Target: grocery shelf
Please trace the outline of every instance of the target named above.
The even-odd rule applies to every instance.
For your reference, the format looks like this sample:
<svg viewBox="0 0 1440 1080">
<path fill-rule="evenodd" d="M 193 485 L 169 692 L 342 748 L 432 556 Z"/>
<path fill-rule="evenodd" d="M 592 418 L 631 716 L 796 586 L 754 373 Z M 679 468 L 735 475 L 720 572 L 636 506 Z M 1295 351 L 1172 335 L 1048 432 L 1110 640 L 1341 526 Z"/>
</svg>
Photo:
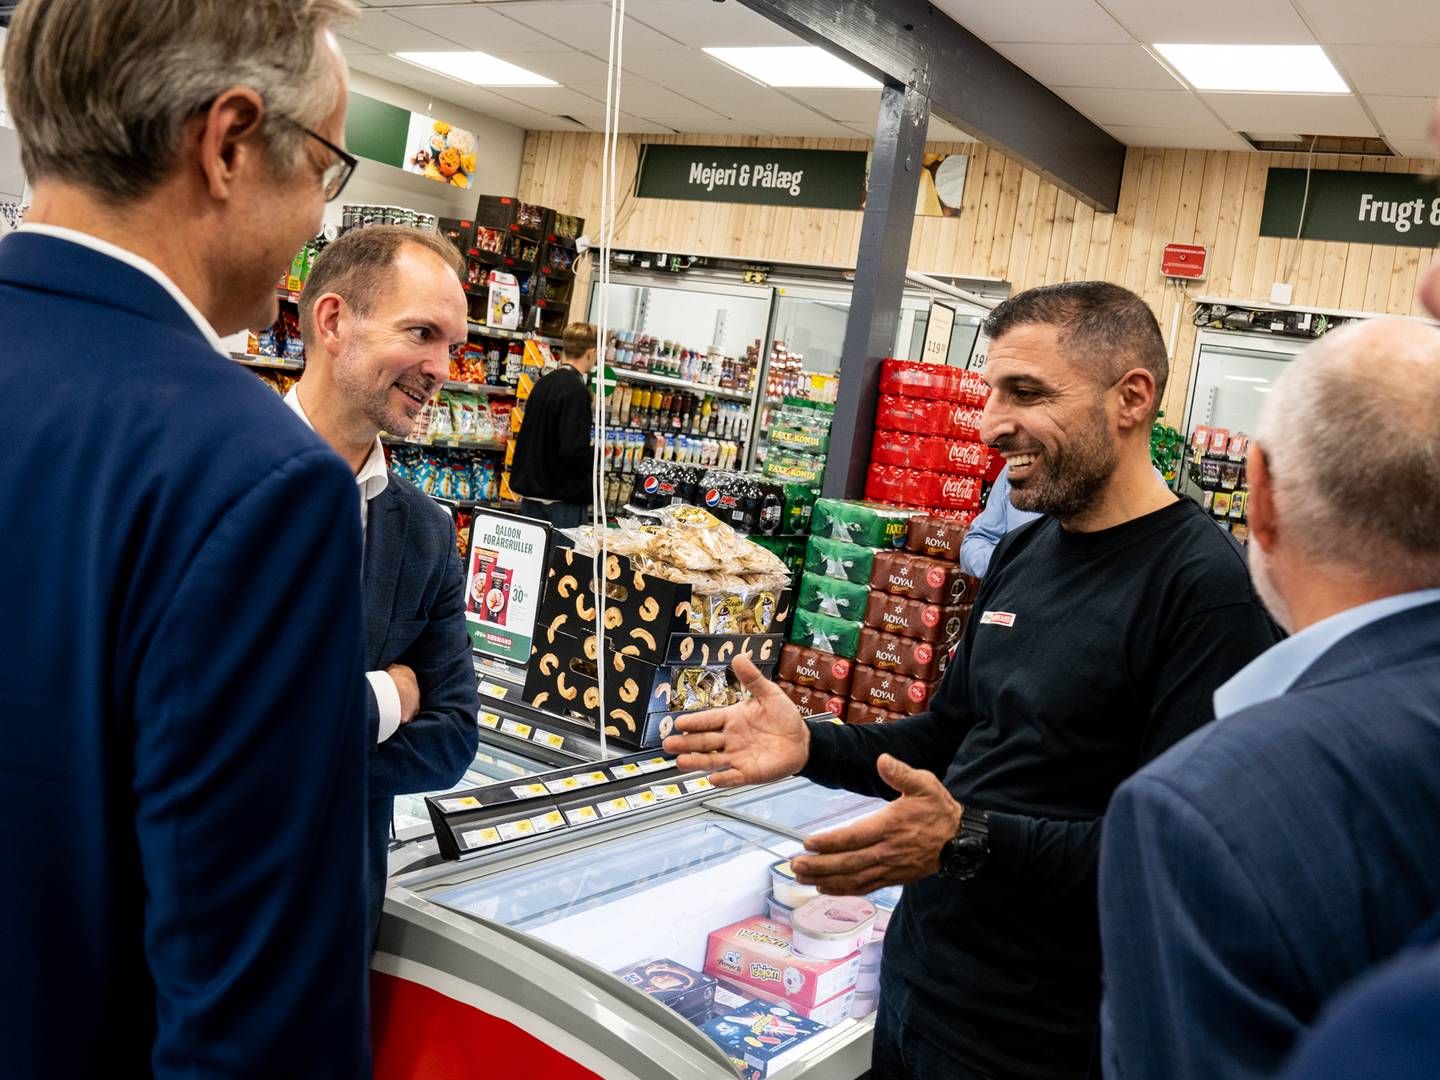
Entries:
<svg viewBox="0 0 1440 1080">
<path fill-rule="evenodd" d="M 290 371 L 303 371 L 305 366 L 303 361 L 290 360 L 279 357 L 263 356 L 235 353 L 229 354 L 233 360 L 245 366 L 263 369 Z"/>
<path fill-rule="evenodd" d="M 495 396 L 514 396 L 516 388 L 511 386 L 482 384 L 456 381 L 446 381 L 443 385 L 444 389 L 454 391 L 485 394 Z"/>
<path fill-rule="evenodd" d="M 294 291 L 283 288 L 277 288 L 276 293 L 278 299 L 285 300 L 291 303 L 299 304 L 300 300 L 300 291 Z"/>
<path fill-rule="evenodd" d="M 432 439 L 406 439 L 388 435 L 382 435 L 381 440 L 384 445 L 395 446 L 411 446 L 432 447 L 487 451 L 504 451 L 507 445 L 507 441 L 465 441 L 452 437 L 439 437 Z"/>
<path fill-rule="evenodd" d="M 651 384 L 687 390 L 733 400 L 747 401 L 751 400 L 751 392 L 724 388 L 703 383 L 660 375 L 611 365 L 610 369 L 618 379 Z"/>
<path fill-rule="evenodd" d="M 469 331 L 473 334 L 507 340 L 523 341 L 534 340 L 548 344 L 559 345 L 563 343 L 561 338 L 543 335 L 532 331 L 509 330 L 500 328 L 495 328 L 473 321 L 469 321 Z"/>
</svg>

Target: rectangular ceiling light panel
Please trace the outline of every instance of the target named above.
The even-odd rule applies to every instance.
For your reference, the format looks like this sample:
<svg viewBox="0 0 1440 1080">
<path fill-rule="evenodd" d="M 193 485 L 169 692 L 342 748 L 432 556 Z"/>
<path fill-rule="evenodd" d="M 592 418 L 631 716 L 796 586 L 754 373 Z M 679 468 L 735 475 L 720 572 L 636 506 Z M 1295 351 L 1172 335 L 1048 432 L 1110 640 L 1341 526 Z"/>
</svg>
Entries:
<svg viewBox="0 0 1440 1080">
<path fill-rule="evenodd" d="M 1153 47 L 1195 88 L 1200 91 L 1274 93 L 1349 93 L 1350 89 L 1319 45 L 1157 44 Z"/>
<path fill-rule="evenodd" d="M 811 46 L 775 46 L 771 47 L 707 47 L 703 51 L 721 62 L 762 83 L 776 88 L 878 88 L 880 84 L 862 72 L 820 48 Z"/>
<path fill-rule="evenodd" d="M 558 86 L 555 81 L 485 53 L 473 52 L 401 52 L 394 55 L 406 62 L 472 85 L 496 87 L 541 86 Z"/>
</svg>

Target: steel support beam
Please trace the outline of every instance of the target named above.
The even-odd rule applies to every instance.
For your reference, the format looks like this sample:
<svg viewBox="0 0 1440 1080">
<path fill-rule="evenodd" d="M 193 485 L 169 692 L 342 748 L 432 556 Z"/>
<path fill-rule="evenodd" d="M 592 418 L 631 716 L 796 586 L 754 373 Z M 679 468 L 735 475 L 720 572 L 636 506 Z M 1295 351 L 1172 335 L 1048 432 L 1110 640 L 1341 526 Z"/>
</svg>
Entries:
<svg viewBox="0 0 1440 1080">
<path fill-rule="evenodd" d="M 1098 211 L 1113 213 L 1117 208 L 1125 146 L 926 0 L 739 0 L 746 6 L 880 79 L 927 87 L 932 112 L 1032 169 Z"/>
<path fill-rule="evenodd" d="M 870 456 L 881 360 L 891 354 L 895 340 L 928 125 L 928 103 L 923 82 L 909 86 L 887 80 L 882 91 L 854 281 L 841 358 L 839 391 L 831 434 L 823 490 L 827 497 L 862 498 Z"/>
</svg>

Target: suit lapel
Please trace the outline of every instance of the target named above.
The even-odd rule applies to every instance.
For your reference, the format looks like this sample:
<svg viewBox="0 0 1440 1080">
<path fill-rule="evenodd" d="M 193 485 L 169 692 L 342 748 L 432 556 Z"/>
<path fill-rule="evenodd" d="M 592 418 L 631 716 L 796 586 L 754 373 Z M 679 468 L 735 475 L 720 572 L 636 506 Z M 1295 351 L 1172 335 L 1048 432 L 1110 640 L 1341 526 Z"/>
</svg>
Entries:
<svg viewBox="0 0 1440 1080">
<path fill-rule="evenodd" d="M 393 615 L 396 590 L 402 564 L 409 516 L 405 503 L 395 492 L 392 484 L 370 503 L 364 559 L 364 579 L 367 667 L 373 671 L 378 663 Z"/>
</svg>

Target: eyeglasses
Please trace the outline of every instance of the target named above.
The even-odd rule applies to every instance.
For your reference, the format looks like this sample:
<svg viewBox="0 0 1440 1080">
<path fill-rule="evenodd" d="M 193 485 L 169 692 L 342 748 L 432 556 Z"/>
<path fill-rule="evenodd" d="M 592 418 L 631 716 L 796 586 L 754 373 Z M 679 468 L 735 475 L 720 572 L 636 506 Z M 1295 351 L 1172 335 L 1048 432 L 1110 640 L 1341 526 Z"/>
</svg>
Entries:
<svg viewBox="0 0 1440 1080">
<path fill-rule="evenodd" d="M 286 117 L 281 117 L 334 154 L 336 159 L 324 170 L 322 177 L 324 194 L 327 202 L 334 201 L 343 191 L 358 164 L 358 158 L 337 146 L 313 130 Z"/>
</svg>

